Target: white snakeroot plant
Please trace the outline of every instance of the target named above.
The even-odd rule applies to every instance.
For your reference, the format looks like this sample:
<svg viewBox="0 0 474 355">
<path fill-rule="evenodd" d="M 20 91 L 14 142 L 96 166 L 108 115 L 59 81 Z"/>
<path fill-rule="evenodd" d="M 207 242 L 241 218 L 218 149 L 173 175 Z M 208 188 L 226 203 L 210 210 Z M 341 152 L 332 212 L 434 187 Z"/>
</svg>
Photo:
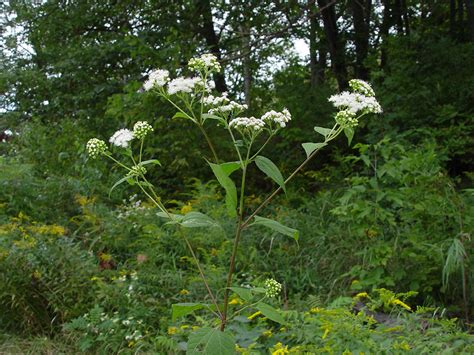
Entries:
<svg viewBox="0 0 474 355">
<path fill-rule="evenodd" d="M 186 233 L 186 228 L 222 228 L 219 223 L 202 212 L 193 211 L 183 215 L 170 212 L 146 176 L 148 165 L 161 165 L 157 159 L 143 160 L 143 146 L 146 136 L 154 130 L 147 122 L 137 122 L 132 131 L 120 130 L 111 138 L 110 143 L 127 149 L 119 150 L 130 161 L 129 165 L 114 158 L 103 141 L 93 138 L 87 144 L 87 150 L 92 159 L 102 155 L 108 157 L 125 170 L 124 176 L 111 189 L 125 182 L 138 187 L 142 192 L 159 209 L 158 216 L 167 220 L 167 224 L 177 227 L 194 260 L 209 297 L 210 303 L 173 304 L 173 319 L 200 309 L 208 309 L 218 318 L 220 333 L 215 337 L 215 329 L 205 328 L 191 335 L 189 343 L 198 342 L 210 336 L 215 342 L 232 344 L 233 338 L 229 331 L 224 331 L 228 322 L 243 310 L 253 307 L 272 320 L 284 323 L 284 319 L 278 311 L 263 301 L 276 296 L 281 292 L 281 284 L 272 279 L 266 281 L 263 287 L 248 288 L 232 286 L 236 257 L 243 231 L 249 228 L 267 228 L 297 240 L 300 232 L 276 221 L 260 215 L 278 193 L 286 190 L 286 186 L 319 151 L 344 132 L 350 144 L 356 127 L 364 115 L 382 112 L 370 84 L 360 80 L 351 80 L 350 85 L 352 90 L 331 96 L 329 100 L 338 110 L 334 117 L 335 121 L 332 128 L 314 127 L 315 132 L 323 136 L 323 141 L 302 143 L 307 158 L 285 179 L 276 165 L 262 153 L 269 142 L 293 120 L 287 108 L 280 111 L 270 110 L 259 118 L 239 116 L 248 108 L 229 99 L 225 93 L 220 96 L 211 95 L 210 76 L 221 69 L 215 56 L 208 54 L 189 61 L 189 68 L 198 72 L 197 78 L 179 78 L 169 81 L 163 70 L 155 76 L 163 79 L 152 85 L 145 83 L 145 88 L 149 88 L 149 94 L 154 94 L 164 99 L 176 108 L 177 112 L 173 118 L 189 120 L 198 127 L 206 140 L 213 157 L 205 160 L 225 192 L 225 203 L 229 217 L 235 219 L 235 236 L 230 256 L 226 282 L 221 300 L 216 292 L 212 290 Z M 253 164 L 278 186 L 253 212 L 245 204 L 248 167 Z M 206 130 L 208 119 L 216 122 L 227 135 L 233 146 L 235 155 L 224 160 L 220 158 Z M 231 291 L 247 303 L 243 308 L 235 310 L 235 304 L 228 304 Z M 235 183 L 233 175 L 236 170 L 241 170 L 239 185 Z"/>
</svg>

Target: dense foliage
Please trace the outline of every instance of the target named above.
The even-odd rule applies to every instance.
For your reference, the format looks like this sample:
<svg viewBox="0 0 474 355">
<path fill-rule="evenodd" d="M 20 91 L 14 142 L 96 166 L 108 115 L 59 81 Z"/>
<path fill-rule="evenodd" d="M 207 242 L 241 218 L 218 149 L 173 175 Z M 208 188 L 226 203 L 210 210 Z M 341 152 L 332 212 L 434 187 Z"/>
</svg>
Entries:
<svg viewBox="0 0 474 355">
<path fill-rule="evenodd" d="M 430 1 L 347 0 L 226 2 L 210 1 L 9 1 L 2 3 L 2 29 L 0 137 L 0 334 L 0 352 L 42 353 L 107 352 L 143 352 L 174 353 L 192 349 L 213 354 L 230 347 L 241 353 L 285 353 L 474 352 L 471 320 L 474 316 L 473 228 L 474 224 L 473 154 L 474 100 L 474 9 L 472 0 Z M 203 211 L 223 228 L 185 230 L 211 287 L 223 296 L 235 225 L 223 203 L 226 195 L 206 161 L 213 157 L 201 132 L 162 97 L 144 89 L 152 69 L 163 68 L 181 75 L 191 75 L 187 59 L 206 51 L 215 54 L 223 70 L 212 75 L 216 95 L 227 90 L 229 98 L 249 106 L 246 115 L 260 117 L 264 111 L 288 109 L 294 119 L 264 150 L 286 178 L 306 157 L 300 144 L 314 141 L 314 126 L 331 127 L 335 110 L 326 98 L 347 88 L 351 77 L 371 81 L 384 114 L 360 122 L 351 144 L 341 137 L 320 151 L 318 159 L 309 162 L 283 194 L 264 209 L 266 216 L 299 233 L 297 241 L 263 226 L 247 230 L 237 252 L 233 285 L 253 287 L 255 294 L 237 289 L 230 294 L 229 310 L 236 315 L 224 334 L 214 329 L 219 325 L 197 303 L 211 301 L 180 230 L 165 223 L 153 202 L 134 185 L 121 184 L 108 193 L 123 172 L 102 160 L 89 158 L 85 146 L 90 137 L 109 137 L 117 130 L 145 120 L 154 126 L 142 154 L 159 160 L 164 168 L 149 167 L 147 177 L 156 187 L 167 209 L 178 216 Z M 255 178 L 258 166 L 250 166 L 245 205 L 253 211 L 279 184 L 270 178 Z M 212 119 L 204 125 L 217 150 L 228 157 L 234 148 Z M 268 308 L 257 302 L 267 279 L 275 279 L 283 286 L 277 297 L 266 300 Z M 294 52 L 294 41 L 310 44 L 307 56 Z"/>
</svg>

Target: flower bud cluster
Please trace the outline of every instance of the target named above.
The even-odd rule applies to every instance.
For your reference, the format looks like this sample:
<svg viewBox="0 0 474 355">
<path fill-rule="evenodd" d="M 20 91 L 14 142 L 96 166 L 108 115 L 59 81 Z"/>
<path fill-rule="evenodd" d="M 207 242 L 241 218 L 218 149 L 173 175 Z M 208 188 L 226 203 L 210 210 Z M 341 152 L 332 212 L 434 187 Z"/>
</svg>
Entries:
<svg viewBox="0 0 474 355">
<path fill-rule="evenodd" d="M 158 87 L 163 87 L 169 80 L 169 72 L 166 70 L 158 69 L 151 72 L 148 79 L 144 84 L 144 88 L 147 92 L 153 88 Z"/>
<path fill-rule="evenodd" d="M 358 79 L 353 79 L 349 81 L 349 85 L 354 92 L 361 94 L 367 97 L 374 97 L 375 93 L 373 89 L 370 84 L 362 80 Z"/>
<path fill-rule="evenodd" d="M 130 143 L 134 138 L 134 133 L 128 129 L 121 129 L 117 131 L 110 137 L 109 142 L 114 145 L 120 147 L 125 148 L 129 147 Z"/>
<path fill-rule="evenodd" d="M 271 298 L 277 297 L 280 294 L 282 287 L 280 283 L 273 279 L 267 279 L 264 283 L 265 293 L 266 297 Z"/>
<path fill-rule="evenodd" d="M 216 56 L 212 54 L 204 54 L 200 56 L 202 57 L 196 58 L 192 58 L 188 63 L 188 67 L 193 70 L 199 71 L 203 71 L 218 72 L 221 70 L 221 66 L 219 62 L 218 61 Z"/>
<path fill-rule="evenodd" d="M 154 131 L 153 127 L 147 122 L 145 121 L 139 121 L 137 122 L 136 122 L 133 128 L 133 133 L 134 137 L 138 139 L 142 139 L 146 137 L 147 134 Z"/>
<path fill-rule="evenodd" d="M 140 165 L 136 165 L 131 168 L 127 175 L 131 177 L 141 176 L 146 174 L 147 171 L 146 168 Z"/>
<path fill-rule="evenodd" d="M 106 150 L 107 152 L 107 147 L 106 143 L 102 140 L 96 138 L 92 138 L 87 142 L 86 146 L 86 150 L 89 156 L 94 159 L 101 155 L 105 154 Z"/>
<path fill-rule="evenodd" d="M 336 114 L 335 119 L 338 124 L 344 127 L 354 127 L 358 125 L 358 119 L 357 119 L 355 114 L 354 113 L 347 110 L 341 110 Z"/>
<path fill-rule="evenodd" d="M 261 118 L 261 119 L 269 124 L 275 123 L 276 124 L 282 128 L 287 126 L 286 125 L 291 119 L 291 115 L 289 111 L 285 108 L 281 112 L 277 112 L 273 110 L 266 112 Z"/>
</svg>

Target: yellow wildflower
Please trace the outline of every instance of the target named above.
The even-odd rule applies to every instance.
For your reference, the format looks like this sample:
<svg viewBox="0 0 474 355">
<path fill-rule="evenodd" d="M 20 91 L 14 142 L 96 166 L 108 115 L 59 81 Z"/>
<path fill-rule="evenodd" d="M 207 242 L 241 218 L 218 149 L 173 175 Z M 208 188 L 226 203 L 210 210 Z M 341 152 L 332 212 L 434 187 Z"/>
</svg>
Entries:
<svg viewBox="0 0 474 355">
<path fill-rule="evenodd" d="M 40 279 L 42 275 L 41 274 L 38 270 L 35 270 L 33 273 L 33 277 L 36 279 Z"/>
<path fill-rule="evenodd" d="M 398 299 L 394 299 L 392 302 L 392 304 L 398 305 L 404 308 L 409 311 L 412 311 L 411 307 L 409 306 L 405 303 Z"/>
<path fill-rule="evenodd" d="M 273 336 L 273 334 L 271 330 L 267 330 L 263 332 L 262 335 L 269 338 Z"/>
<path fill-rule="evenodd" d="M 260 313 L 262 312 L 258 311 L 253 314 L 247 317 L 249 320 L 252 320 L 258 316 L 262 314 Z"/>
<path fill-rule="evenodd" d="M 192 211 L 193 208 L 192 207 L 191 203 L 188 202 L 186 205 L 182 206 L 181 210 L 181 214 L 186 214 Z"/>
<path fill-rule="evenodd" d="M 354 296 L 354 298 L 369 298 L 369 294 L 368 296 L 367 292 L 361 292 Z"/>
<path fill-rule="evenodd" d="M 167 331 L 168 335 L 173 335 L 177 333 L 178 331 L 179 330 L 175 327 L 169 327 Z"/>
<path fill-rule="evenodd" d="M 191 292 L 187 291 L 189 290 L 183 289 L 179 291 L 179 294 L 182 295 L 187 295 Z"/>
<path fill-rule="evenodd" d="M 108 262 L 112 260 L 112 256 L 110 254 L 104 253 L 100 253 L 99 257 L 101 261 Z"/>
<path fill-rule="evenodd" d="M 189 328 L 191 326 L 187 325 L 183 325 L 179 327 L 184 330 Z"/>
<path fill-rule="evenodd" d="M 236 297 L 237 298 L 232 298 L 229 303 L 231 305 L 239 305 L 243 304 L 243 302 L 240 298 Z"/>
<path fill-rule="evenodd" d="M 330 332 L 332 328 L 332 326 L 330 325 L 324 325 L 320 328 L 324 329 L 324 332 L 322 336 L 322 339 L 326 339 Z"/>
<path fill-rule="evenodd" d="M 282 355 L 289 354 L 288 346 L 284 346 L 281 342 L 278 342 L 273 348 L 272 353 L 270 354 L 275 355 Z"/>
<path fill-rule="evenodd" d="M 314 313 L 312 314 L 318 313 L 322 311 L 322 309 L 318 307 L 314 307 L 310 309 L 310 313 Z"/>
</svg>

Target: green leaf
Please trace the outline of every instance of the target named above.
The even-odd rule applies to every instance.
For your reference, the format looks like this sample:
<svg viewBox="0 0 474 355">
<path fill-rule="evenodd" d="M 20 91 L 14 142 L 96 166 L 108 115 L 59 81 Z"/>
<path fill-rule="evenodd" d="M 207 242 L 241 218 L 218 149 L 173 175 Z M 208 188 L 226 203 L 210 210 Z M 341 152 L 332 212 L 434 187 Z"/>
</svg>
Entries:
<svg viewBox="0 0 474 355">
<path fill-rule="evenodd" d="M 159 217 L 165 218 L 167 219 L 171 219 L 170 216 L 174 219 L 178 221 L 181 221 L 184 216 L 183 215 L 175 214 L 171 214 L 170 212 L 169 216 L 167 213 L 163 212 L 158 212 L 155 214 Z"/>
<path fill-rule="evenodd" d="M 255 158 L 255 162 L 258 168 L 279 185 L 285 192 L 286 194 L 286 189 L 284 179 L 280 171 L 276 165 L 269 159 L 263 156 L 258 156 Z"/>
<path fill-rule="evenodd" d="M 128 176 L 126 176 L 120 179 L 113 185 L 109 191 L 109 196 L 110 196 L 112 192 L 116 187 L 125 182 L 127 182 L 131 185 L 133 185 L 135 184 L 135 180 L 134 180 Z"/>
<path fill-rule="evenodd" d="M 176 112 L 174 116 L 173 115 L 172 119 L 179 118 L 192 119 L 188 116 L 190 115 L 184 114 L 183 112 L 177 111 L 179 112 Z"/>
<path fill-rule="evenodd" d="M 251 301 L 252 295 L 251 289 L 247 288 L 237 287 L 229 287 L 229 289 L 236 293 L 240 298 L 247 302 Z"/>
<path fill-rule="evenodd" d="M 299 231 L 295 229 L 285 226 L 278 222 L 270 219 L 258 216 L 254 216 L 254 223 L 251 224 L 254 225 L 261 225 L 271 229 L 275 231 L 290 237 L 298 241 L 299 235 Z"/>
<path fill-rule="evenodd" d="M 314 129 L 317 133 L 319 133 L 325 137 L 327 137 L 333 130 L 331 129 L 315 126 Z"/>
<path fill-rule="evenodd" d="M 200 212 L 189 212 L 183 216 L 180 222 L 179 222 L 183 227 L 188 228 L 211 227 L 219 227 L 219 224 L 214 220 L 210 217 Z"/>
<path fill-rule="evenodd" d="M 172 321 L 174 322 L 178 318 L 184 316 L 193 312 L 196 310 L 199 310 L 204 308 L 208 306 L 207 305 L 199 303 L 178 303 L 176 304 L 172 304 Z"/>
<path fill-rule="evenodd" d="M 302 145 L 306 153 L 307 157 L 308 157 L 317 149 L 319 149 L 327 145 L 327 143 L 323 143 L 325 142 L 321 143 L 303 143 Z"/>
<path fill-rule="evenodd" d="M 350 127 L 346 128 L 344 128 L 344 133 L 346 136 L 348 140 L 348 145 L 350 146 L 351 143 L 354 135 L 354 129 Z"/>
<path fill-rule="evenodd" d="M 232 334 L 228 331 L 222 332 L 218 329 L 206 327 L 197 330 L 191 334 L 188 340 L 186 354 L 194 355 L 195 354 L 218 355 L 231 355 L 235 354 L 235 340 Z"/>
<path fill-rule="evenodd" d="M 159 165 L 161 166 L 161 164 L 159 160 L 155 159 L 150 159 L 152 160 L 148 160 L 140 162 L 138 165 L 141 166 L 152 164 Z"/>
<path fill-rule="evenodd" d="M 203 119 L 212 119 L 220 121 L 225 121 L 224 118 L 221 117 L 216 115 L 203 113 L 202 116 Z"/>
<path fill-rule="evenodd" d="M 226 204 L 228 211 L 231 216 L 236 216 L 237 200 L 237 190 L 234 182 L 230 179 L 221 165 L 215 164 L 208 162 L 213 172 L 221 186 L 225 189 L 226 193 Z"/>
<path fill-rule="evenodd" d="M 224 163 L 220 164 L 221 167 L 228 177 L 229 176 L 232 174 L 232 173 L 240 168 L 241 168 L 240 162 L 226 162 L 228 163 Z"/>
<path fill-rule="evenodd" d="M 278 310 L 267 304 L 262 302 L 259 302 L 255 307 L 266 317 L 278 323 L 282 324 L 286 324 L 286 323 L 283 317 L 278 311 Z"/>
</svg>

